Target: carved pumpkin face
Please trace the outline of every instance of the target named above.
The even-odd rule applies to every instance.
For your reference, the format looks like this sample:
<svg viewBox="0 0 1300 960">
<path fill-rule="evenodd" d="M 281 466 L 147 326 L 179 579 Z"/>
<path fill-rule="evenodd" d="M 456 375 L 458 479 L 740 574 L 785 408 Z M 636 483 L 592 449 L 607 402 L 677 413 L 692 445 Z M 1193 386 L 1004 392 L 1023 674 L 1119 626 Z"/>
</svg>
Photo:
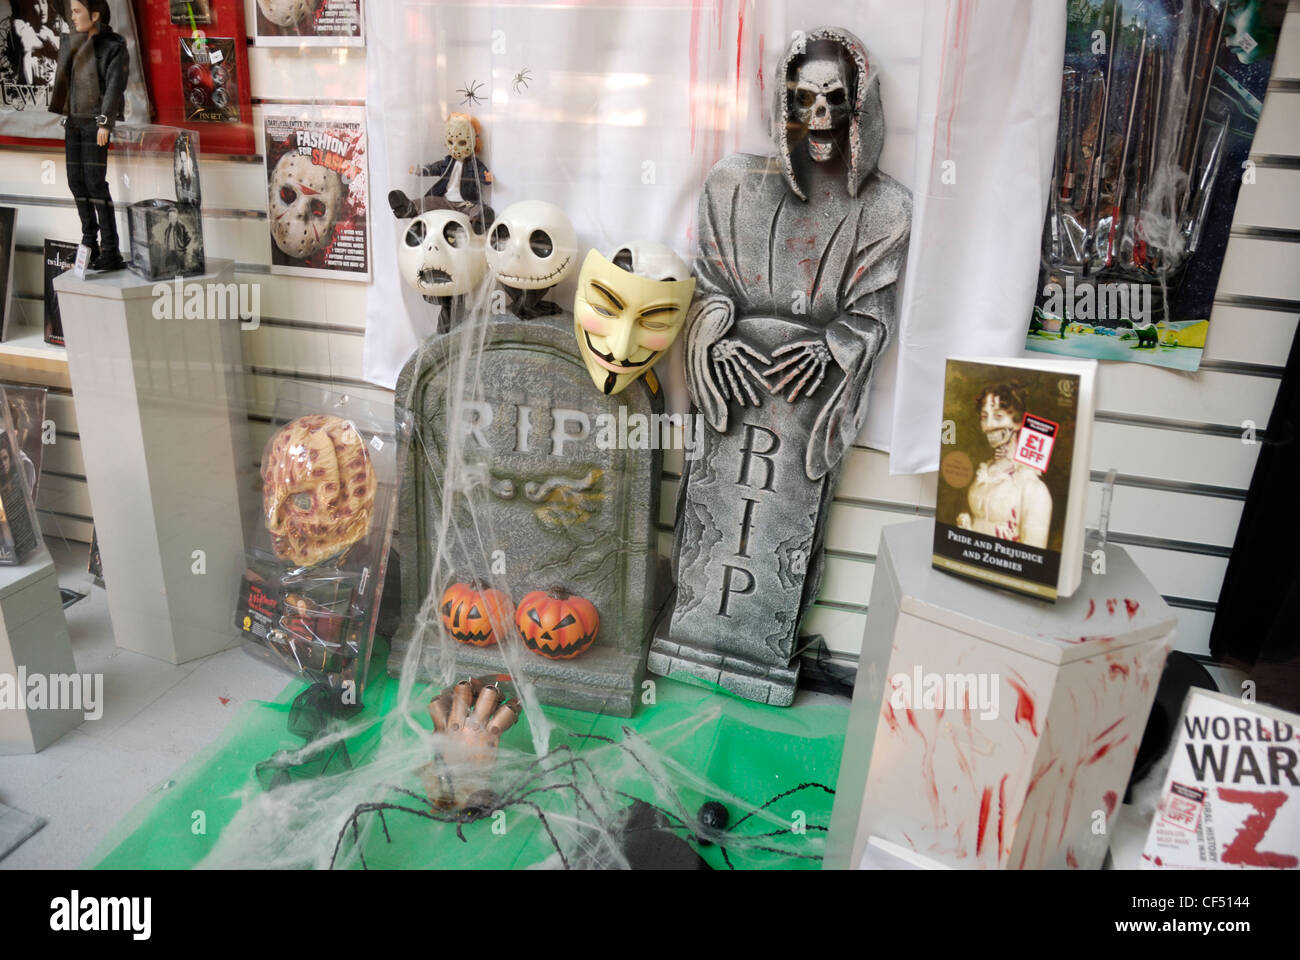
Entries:
<svg viewBox="0 0 1300 960">
<path fill-rule="evenodd" d="M 591 602 L 560 588 L 553 588 L 549 591 L 535 591 L 525 596 L 516 610 L 516 624 L 528 648 L 539 655 L 551 659 L 571 659 L 585 652 L 594 642 L 599 626 L 599 617 L 595 607 Z"/>
<path fill-rule="evenodd" d="M 449 634 L 460 643 L 476 646 L 496 645 L 499 631 L 506 629 L 510 621 L 511 599 L 502 591 L 486 587 L 478 581 L 453 584 L 444 592 L 440 607 L 442 622 Z"/>
</svg>

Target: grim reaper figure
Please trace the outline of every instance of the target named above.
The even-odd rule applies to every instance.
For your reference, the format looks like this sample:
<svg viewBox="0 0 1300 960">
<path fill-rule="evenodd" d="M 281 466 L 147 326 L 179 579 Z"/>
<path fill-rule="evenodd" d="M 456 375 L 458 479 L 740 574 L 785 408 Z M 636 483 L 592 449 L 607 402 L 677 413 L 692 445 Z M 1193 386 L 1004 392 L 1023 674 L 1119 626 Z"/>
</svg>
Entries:
<svg viewBox="0 0 1300 960">
<path fill-rule="evenodd" d="M 857 37 L 842 29 L 825 27 L 797 35 L 778 67 L 773 121 L 776 156 L 731 155 L 712 168 L 699 205 L 698 290 L 685 328 L 687 381 L 693 402 L 707 422 L 701 458 L 691 462 L 679 496 L 679 527 L 674 559 L 678 593 L 671 622 L 652 647 L 651 670 L 704 676 L 747 697 L 783 704 L 791 701 L 797 668 L 790 669 L 801 613 L 815 597 L 820 580 L 823 525 L 841 460 L 865 421 L 869 378 L 895 327 L 895 287 L 906 253 L 910 229 L 910 193 L 876 168 L 884 137 L 878 69 Z"/>
</svg>

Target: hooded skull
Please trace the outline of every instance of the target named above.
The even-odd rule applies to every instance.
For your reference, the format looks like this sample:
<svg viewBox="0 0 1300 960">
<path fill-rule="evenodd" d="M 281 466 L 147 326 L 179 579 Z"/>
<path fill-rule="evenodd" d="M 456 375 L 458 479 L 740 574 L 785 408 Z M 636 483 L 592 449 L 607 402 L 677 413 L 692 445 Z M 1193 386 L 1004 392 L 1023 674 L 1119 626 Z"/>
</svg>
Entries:
<svg viewBox="0 0 1300 960">
<path fill-rule="evenodd" d="M 328 415 L 309 415 L 290 422 L 269 441 L 262 464 L 264 522 L 272 537 L 274 554 L 300 567 L 313 566 L 347 549 L 368 534 L 377 481 L 361 436 L 350 422 Z"/>
<path fill-rule="evenodd" d="M 489 232 L 485 254 L 487 265 L 501 284 L 518 290 L 545 290 L 561 282 L 572 270 L 576 261 L 577 242 L 575 229 L 564 211 L 556 205 L 542 201 L 523 201 L 508 206 L 496 220 Z"/>
<path fill-rule="evenodd" d="M 464 295 L 473 290 L 482 279 L 484 271 L 483 240 L 466 214 L 452 209 L 440 209 L 427 212 L 413 219 L 406 228 L 398 252 L 399 270 L 406 282 L 426 298 Z"/>
<path fill-rule="evenodd" d="M 864 180 L 875 171 L 884 138 L 884 125 L 879 88 L 879 68 L 871 62 L 864 44 L 849 31 L 835 27 L 822 27 L 797 35 L 778 66 L 774 118 L 774 137 L 783 174 L 791 190 L 802 200 L 807 200 L 807 193 L 796 172 L 795 156 L 806 139 L 808 156 L 814 162 L 825 162 L 833 158 L 837 142 L 847 149 L 847 193 L 855 198 Z"/>
<path fill-rule="evenodd" d="M 317 0 L 258 0 L 258 5 L 263 15 L 274 24 L 280 27 L 292 27 L 307 17 L 315 8 Z"/>
<path fill-rule="evenodd" d="M 325 247 L 332 239 L 334 226 L 341 210 L 344 192 L 342 181 L 336 172 L 313 163 L 309 157 L 296 153 L 290 153 L 282 156 L 273 171 L 269 186 L 268 209 L 271 222 L 271 232 L 277 246 L 287 256 L 297 259 L 306 259 Z"/>
<path fill-rule="evenodd" d="M 803 61 L 797 68 L 794 96 L 792 102 L 794 117 L 804 129 L 810 155 L 815 162 L 826 162 L 833 154 L 835 132 L 841 131 L 846 127 L 850 111 L 847 95 L 846 76 L 840 64 L 827 58 Z"/>
</svg>

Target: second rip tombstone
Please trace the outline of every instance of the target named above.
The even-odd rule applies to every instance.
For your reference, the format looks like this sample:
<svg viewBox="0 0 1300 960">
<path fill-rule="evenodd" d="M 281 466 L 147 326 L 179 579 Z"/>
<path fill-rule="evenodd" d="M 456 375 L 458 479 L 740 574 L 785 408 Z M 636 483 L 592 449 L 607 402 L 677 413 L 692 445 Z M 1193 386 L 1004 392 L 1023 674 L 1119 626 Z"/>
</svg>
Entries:
<svg viewBox="0 0 1300 960">
<path fill-rule="evenodd" d="M 689 464 L 679 496 L 674 564 L 677 592 L 671 619 L 659 626 L 649 657 L 651 672 L 701 677 L 750 699 L 786 706 L 793 701 L 798 669 L 793 663 L 800 619 L 820 587 L 825 521 L 841 463 L 866 418 L 867 383 L 895 325 L 894 289 L 907 248 L 910 229 L 910 194 L 875 167 L 885 137 L 877 67 L 858 38 L 837 27 L 798 33 L 776 71 L 775 158 L 733 154 L 710 171 L 699 206 L 697 296 L 685 333 L 687 385 L 706 422 L 703 457 Z"/>
</svg>

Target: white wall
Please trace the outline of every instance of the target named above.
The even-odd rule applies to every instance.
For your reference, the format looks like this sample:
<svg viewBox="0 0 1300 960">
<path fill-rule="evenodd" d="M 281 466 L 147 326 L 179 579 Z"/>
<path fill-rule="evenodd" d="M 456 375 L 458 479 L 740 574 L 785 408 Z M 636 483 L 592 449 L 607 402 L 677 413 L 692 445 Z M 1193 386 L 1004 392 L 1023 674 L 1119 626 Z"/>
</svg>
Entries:
<svg viewBox="0 0 1300 960">
<path fill-rule="evenodd" d="M 1112 467 L 1120 474 L 1113 501 L 1111 541 L 1125 546 L 1180 615 L 1179 647 L 1206 655 L 1213 612 L 1258 451 L 1240 440 L 1244 420 L 1265 426 L 1300 313 L 1300 0 L 1292 0 L 1253 152 L 1257 182 L 1242 188 L 1202 369 L 1190 374 L 1131 364 L 1102 365 L 1089 517 L 1095 523 L 1100 497 L 1099 476 Z M 208 255 L 236 259 L 240 280 L 262 284 L 262 326 L 243 335 L 254 448 L 263 444 L 279 377 L 341 382 L 359 390 L 366 288 L 356 283 L 271 277 L 264 216 L 265 179 L 259 158 L 204 159 L 205 237 Z M 848 459 L 829 522 L 827 579 L 806 630 L 824 634 L 832 650 L 852 657 L 859 648 L 880 528 L 934 510 L 935 475 L 890 478 L 885 454 L 855 448 Z M 15 282 L 16 306 L 38 324 L 41 313 L 41 245 L 45 237 L 75 240 L 80 230 L 64 187 L 40 184 L 41 162 L 53 159 L 62 170 L 61 152 L 4 149 L 0 155 L 0 203 L 20 207 Z M 365 90 L 364 51 L 251 49 L 249 53 L 255 104 L 289 100 L 361 101 Z M 50 415 L 58 425 L 58 442 L 47 450 L 39 506 L 46 535 L 89 540 L 90 514 L 72 399 L 66 390 L 51 392 Z M 668 459 L 660 544 L 668 551 L 680 460 Z M 254 105 L 254 123 L 260 134 L 260 106 Z"/>
</svg>

